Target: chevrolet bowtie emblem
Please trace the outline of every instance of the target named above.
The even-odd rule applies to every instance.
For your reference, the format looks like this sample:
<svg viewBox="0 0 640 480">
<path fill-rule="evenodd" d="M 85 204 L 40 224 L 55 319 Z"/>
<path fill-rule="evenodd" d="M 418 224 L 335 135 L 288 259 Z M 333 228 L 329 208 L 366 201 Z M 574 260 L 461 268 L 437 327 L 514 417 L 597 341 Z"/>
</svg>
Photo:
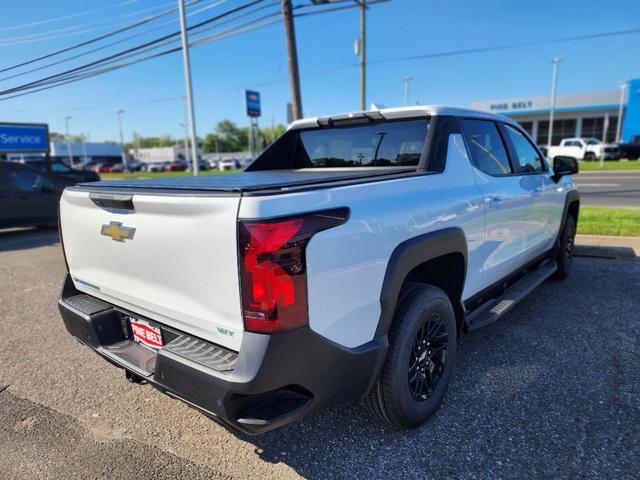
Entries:
<svg viewBox="0 0 640 480">
<path fill-rule="evenodd" d="M 126 239 L 131 240 L 133 239 L 136 228 L 123 226 L 121 222 L 112 221 L 108 224 L 102 225 L 101 230 L 101 234 L 107 236 L 111 237 L 115 241 L 122 242 Z"/>
</svg>

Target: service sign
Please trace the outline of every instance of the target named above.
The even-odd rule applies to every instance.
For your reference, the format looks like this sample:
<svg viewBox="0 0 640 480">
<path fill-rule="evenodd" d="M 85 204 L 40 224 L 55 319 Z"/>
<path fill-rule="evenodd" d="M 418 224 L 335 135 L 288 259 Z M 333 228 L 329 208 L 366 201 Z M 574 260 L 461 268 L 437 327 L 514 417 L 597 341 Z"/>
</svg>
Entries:
<svg viewBox="0 0 640 480">
<path fill-rule="evenodd" d="M 247 111 L 247 115 L 251 117 L 257 117 L 261 116 L 260 93 L 256 91 L 246 90 L 245 91 L 246 107 Z"/>
<path fill-rule="evenodd" d="M 5 153 L 38 152 L 49 152 L 49 143 L 48 126 L 45 124 L 22 124 L 0 123 L 0 152 Z"/>
</svg>

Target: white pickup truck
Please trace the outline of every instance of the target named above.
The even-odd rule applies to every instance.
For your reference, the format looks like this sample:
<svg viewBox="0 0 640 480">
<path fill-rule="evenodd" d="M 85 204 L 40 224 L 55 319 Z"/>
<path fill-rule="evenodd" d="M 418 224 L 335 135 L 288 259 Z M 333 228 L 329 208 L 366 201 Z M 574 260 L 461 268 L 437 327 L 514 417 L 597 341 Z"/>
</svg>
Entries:
<svg viewBox="0 0 640 480">
<path fill-rule="evenodd" d="M 599 159 L 608 160 L 616 160 L 620 158 L 620 149 L 618 144 L 606 144 L 595 138 L 567 138 L 560 141 L 560 146 L 553 146 L 547 147 L 547 157 L 552 160 L 557 156 L 570 156 L 582 161 L 591 161 Z"/>
<path fill-rule="evenodd" d="M 66 188 L 60 202 L 60 230 L 68 271 L 58 303 L 67 330 L 85 345 L 124 370 L 132 382 L 146 382 L 231 427 L 253 435 L 278 427 L 329 404 L 360 397 L 374 414 L 395 428 L 415 428 L 431 416 L 443 399 L 456 359 L 459 335 L 495 321 L 548 277 L 564 278 L 569 272 L 580 202 L 571 174 L 578 171 L 575 158 L 557 157 L 552 168 L 519 125 L 505 117 L 461 109 L 420 106 L 299 120 L 242 173 L 161 179 L 106 181 Z"/>
</svg>

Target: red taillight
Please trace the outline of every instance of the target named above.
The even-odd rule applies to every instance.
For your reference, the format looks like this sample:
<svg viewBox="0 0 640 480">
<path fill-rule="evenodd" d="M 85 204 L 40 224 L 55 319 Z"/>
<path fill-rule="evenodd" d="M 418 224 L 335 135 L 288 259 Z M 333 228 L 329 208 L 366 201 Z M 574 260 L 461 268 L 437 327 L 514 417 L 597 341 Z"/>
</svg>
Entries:
<svg viewBox="0 0 640 480">
<path fill-rule="evenodd" d="M 240 221 L 239 229 L 240 269 L 244 325 L 246 331 L 261 333 L 270 333 L 293 329 L 308 324 L 306 263 L 305 254 L 306 245 L 315 233 L 341 224 L 347 221 L 349 211 L 347 207 L 291 217 L 268 220 Z"/>
</svg>

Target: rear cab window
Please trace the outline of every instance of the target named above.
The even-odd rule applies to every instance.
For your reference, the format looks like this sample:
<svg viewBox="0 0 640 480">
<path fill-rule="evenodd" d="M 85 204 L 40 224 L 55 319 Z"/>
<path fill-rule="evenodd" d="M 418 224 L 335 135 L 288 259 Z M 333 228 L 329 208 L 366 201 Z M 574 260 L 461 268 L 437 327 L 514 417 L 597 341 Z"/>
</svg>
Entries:
<svg viewBox="0 0 640 480">
<path fill-rule="evenodd" d="M 251 165 L 250 170 L 348 168 L 352 169 L 394 167 L 417 169 L 424 150 L 430 122 L 428 118 L 377 122 L 359 125 L 293 130 L 288 131 L 270 147 Z"/>
</svg>

